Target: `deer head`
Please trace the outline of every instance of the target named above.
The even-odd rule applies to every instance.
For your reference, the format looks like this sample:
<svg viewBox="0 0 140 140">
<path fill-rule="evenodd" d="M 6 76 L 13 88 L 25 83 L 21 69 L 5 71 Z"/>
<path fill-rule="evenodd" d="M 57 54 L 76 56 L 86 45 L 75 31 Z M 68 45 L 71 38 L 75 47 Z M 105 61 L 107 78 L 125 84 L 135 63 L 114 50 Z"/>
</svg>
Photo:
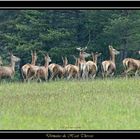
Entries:
<svg viewBox="0 0 140 140">
<path fill-rule="evenodd" d="M 76 48 L 79 52 L 80 50 L 79 58 L 82 60 L 86 60 L 84 59 L 90 56 L 90 54 L 85 52 L 86 49 L 87 51 L 87 47 L 83 48 L 79 47 L 81 48 Z"/>
<path fill-rule="evenodd" d="M 94 54 L 93 52 L 91 53 L 92 57 L 95 56 L 99 57 L 102 53 L 95 52 Z"/>
<path fill-rule="evenodd" d="M 116 55 L 120 54 L 120 52 L 115 49 L 110 45 L 109 44 L 109 48 L 110 52 L 111 52 Z"/>
<path fill-rule="evenodd" d="M 97 59 L 102 53 L 95 52 L 95 53 L 92 52 L 91 54 L 94 62 L 97 63 Z"/>
<path fill-rule="evenodd" d="M 21 59 L 19 57 L 15 56 L 11 53 L 11 61 L 15 62 L 19 62 Z"/>
<path fill-rule="evenodd" d="M 48 53 L 46 53 L 45 57 L 45 61 L 49 63 L 51 62 L 51 58 L 50 58 Z"/>
<path fill-rule="evenodd" d="M 3 65 L 2 57 L 0 55 L 0 65 Z"/>
<path fill-rule="evenodd" d="M 83 53 L 83 57 L 86 58 L 90 56 L 91 56 L 91 54 L 84 52 Z"/>
</svg>

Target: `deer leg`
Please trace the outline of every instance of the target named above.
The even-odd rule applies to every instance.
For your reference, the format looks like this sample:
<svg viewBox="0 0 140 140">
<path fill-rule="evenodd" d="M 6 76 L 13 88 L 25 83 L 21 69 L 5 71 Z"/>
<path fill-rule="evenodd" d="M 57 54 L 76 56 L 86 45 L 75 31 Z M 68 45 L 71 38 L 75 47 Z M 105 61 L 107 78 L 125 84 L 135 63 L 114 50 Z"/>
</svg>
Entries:
<svg viewBox="0 0 140 140">
<path fill-rule="evenodd" d="M 40 77 L 39 80 L 40 84 L 42 81 Z"/>
<path fill-rule="evenodd" d="M 22 71 L 22 74 L 23 82 L 26 82 L 27 81 L 27 77 L 25 76 L 24 75 Z"/>
<path fill-rule="evenodd" d="M 77 79 L 80 80 L 80 75 L 78 71 L 77 75 Z"/>
<path fill-rule="evenodd" d="M 83 71 L 82 75 L 82 79 L 87 79 L 88 75 L 89 74 L 85 71 Z"/>
<path fill-rule="evenodd" d="M 110 77 L 113 78 L 114 72 L 110 74 Z"/>
<path fill-rule="evenodd" d="M 105 76 L 105 73 L 103 71 L 102 73 L 102 78 L 106 77 Z"/>
<path fill-rule="evenodd" d="M 48 80 L 48 75 L 46 73 L 45 78 L 46 83 Z"/>
<path fill-rule="evenodd" d="M 27 82 L 29 80 L 26 78 L 22 80 L 24 81 L 22 82 Z"/>
<path fill-rule="evenodd" d="M 68 81 L 72 76 L 72 73 L 70 73 L 67 78 Z"/>
<path fill-rule="evenodd" d="M 37 80 L 37 82 L 41 82 L 41 79 L 39 74 L 37 74 L 36 82 Z"/>
<path fill-rule="evenodd" d="M 88 72 L 86 72 L 86 81 L 88 78 Z"/>
<path fill-rule="evenodd" d="M 33 74 L 31 77 L 28 77 L 28 82 L 34 79 L 35 78 Z"/>
<path fill-rule="evenodd" d="M 85 79 L 85 75 L 86 74 L 82 73 L 82 79 Z"/>
<path fill-rule="evenodd" d="M 103 72 L 102 75 L 103 79 L 106 78 L 107 78 L 107 72 Z"/>
<path fill-rule="evenodd" d="M 133 70 L 130 68 L 129 68 L 125 71 L 126 79 L 128 77 L 128 73 Z"/>
<path fill-rule="evenodd" d="M 39 76 L 36 81 L 40 83 L 41 83 L 41 78 Z"/>
<path fill-rule="evenodd" d="M 55 75 L 56 74 L 52 73 L 51 76 L 50 80 L 53 80 Z"/>
<path fill-rule="evenodd" d="M 106 71 L 105 75 L 106 79 L 109 75 L 110 74 L 109 71 Z"/>
<path fill-rule="evenodd" d="M 139 71 L 140 70 L 136 70 L 135 75 L 135 77 L 139 76 L 139 73 L 138 75 Z"/>
<path fill-rule="evenodd" d="M 96 73 L 95 73 L 92 78 L 95 79 Z"/>
<path fill-rule="evenodd" d="M 61 79 L 65 78 L 64 77 L 63 73 L 61 73 L 60 78 Z"/>
</svg>

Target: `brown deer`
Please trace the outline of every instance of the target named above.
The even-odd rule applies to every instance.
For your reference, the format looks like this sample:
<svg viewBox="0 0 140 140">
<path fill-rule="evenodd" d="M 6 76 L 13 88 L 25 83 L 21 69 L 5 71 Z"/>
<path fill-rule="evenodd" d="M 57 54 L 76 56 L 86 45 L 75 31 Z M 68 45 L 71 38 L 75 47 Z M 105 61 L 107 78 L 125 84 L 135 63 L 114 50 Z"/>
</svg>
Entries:
<svg viewBox="0 0 140 140">
<path fill-rule="evenodd" d="M 86 61 L 85 58 L 90 56 L 90 54 L 86 53 L 85 50 L 87 50 L 87 47 L 83 48 L 76 48 L 79 52 L 80 50 L 79 56 L 79 60 L 80 62 L 79 67 L 80 71 L 80 75 L 82 78 L 83 79 L 87 79 L 88 77 L 88 70 L 86 65 Z"/>
<path fill-rule="evenodd" d="M 41 83 L 41 79 L 44 79 L 46 82 L 48 79 L 48 68 L 49 64 L 51 61 L 51 59 L 47 53 L 45 56 L 45 65 L 44 66 L 40 66 L 38 70 L 37 71 L 36 75 L 37 79 L 37 81 L 40 81 Z"/>
<path fill-rule="evenodd" d="M 123 61 L 124 73 L 126 77 L 128 76 L 129 72 L 134 72 L 135 76 L 137 76 L 140 70 L 140 60 L 135 59 L 131 58 L 125 58 Z"/>
<path fill-rule="evenodd" d="M 102 74 L 103 78 L 109 76 L 107 75 L 113 76 L 116 69 L 115 59 L 115 55 L 118 55 L 120 52 L 115 49 L 110 45 L 109 45 L 110 59 L 110 60 L 103 61 L 102 64 Z"/>
<path fill-rule="evenodd" d="M 98 68 L 97 65 L 97 61 L 98 57 L 102 54 L 97 52 L 96 53 L 92 53 L 92 57 L 93 61 L 90 61 L 86 62 L 86 64 L 88 71 L 88 77 L 91 78 L 95 78 Z"/>
<path fill-rule="evenodd" d="M 19 58 L 15 56 L 11 53 L 10 52 L 10 56 L 11 62 L 9 66 L 0 66 L 0 78 L 4 78 L 7 77 L 11 79 L 14 77 L 15 71 L 15 63 L 20 61 L 20 58 Z"/>
<path fill-rule="evenodd" d="M 28 80 L 30 76 L 28 72 L 29 72 L 29 69 L 32 64 L 34 67 L 37 60 L 37 57 L 36 52 L 32 52 L 31 50 L 31 54 L 32 58 L 31 64 L 28 63 L 22 66 L 21 70 L 22 76 L 24 81 L 28 81 Z"/>
<path fill-rule="evenodd" d="M 55 79 L 59 77 L 59 78 L 63 78 L 65 74 L 65 68 L 64 68 L 67 64 L 66 65 L 67 61 L 65 62 L 63 61 L 63 66 L 62 66 L 58 64 L 53 63 L 49 65 L 49 69 L 51 74 L 50 80 Z M 61 59 L 63 60 L 63 58 Z"/>
<path fill-rule="evenodd" d="M 80 59 L 75 57 L 76 56 L 74 56 L 76 63 L 75 61 L 75 65 L 71 64 L 68 64 L 65 68 L 66 76 L 68 80 L 72 78 L 80 79 L 79 78 L 79 69 Z"/>
<path fill-rule="evenodd" d="M 36 78 L 37 72 L 37 71 L 40 67 L 41 66 L 31 65 L 30 66 L 28 72 L 28 81 L 30 81 Z"/>
</svg>

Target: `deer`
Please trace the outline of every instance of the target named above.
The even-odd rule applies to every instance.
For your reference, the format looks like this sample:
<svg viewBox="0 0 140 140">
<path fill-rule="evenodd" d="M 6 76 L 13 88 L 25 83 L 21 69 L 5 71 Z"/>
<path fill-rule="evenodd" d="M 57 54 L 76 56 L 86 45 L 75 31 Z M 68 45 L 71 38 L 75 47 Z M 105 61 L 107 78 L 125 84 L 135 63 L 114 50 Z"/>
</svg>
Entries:
<svg viewBox="0 0 140 140">
<path fill-rule="evenodd" d="M 35 66 L 35 64 L 37 60 L 37 56 L 35 51 L 33 52 L 32 50 L 31 53 L 32 59 L 31 64 L 28 63 L 22 66 L 21 71 L 24 82 L 27 81 L 28 81 L 28 80 L 30 76 L 29 74 L 28 74 L 30 66 L 33 65 L 31 66 Z"/>
<path fill-rule="evenodd" d="M 54 79 L 58 77 L 63 78 L 65 74 L 65 68 L 64 68 L 67 64 L 66 65 L 67 62 L 64 63 L 64 60 L 63 62 L 63 66 L 62 66 L 58 64 L 53 63 L 48 66 L 49 70 L 51 74 L 50 80 Z M 63 58 L 61 59 L 63 60 Z"/>
<path fill-rule="evenodd" d="M 90 54 L 86 53 L 85 50 L 87 50 L 87 47 L 83 48 L 79 47 L 81 48 L 75 48 L 79 51 L 80 51 L 79 55 L 79 59 L 80 63 L 79 62 L 80 75 L 82 78 L 83 79 L 87 79 L 88 77 L 88 70 L 86 65 L 86 61 L 85 58 L 90 56 Z"/>
<path fill-rule="evenodd" d="M 8 78 L 13 79 L 13 78 L 15 74 L 15 64 L 21 60 L 19 57 L 13 55 L 13 53 L 10 53 L 10 56 L 11 62 L 9 66 L 0 66 L 0 80 L 2 78 L 6 78 L 4 77 Z"/>
<path fill-rule="evenodd" d="M 110 59 L 111 60 L 106 60 L 102 62 L 101 67 L 102 65 L 102 74 L 103 78 L 108 77 L 106 76 L 111 76 L 112 77 L 113 76 L 116 69 L 115 59 L 115 55 L 117 55 L 121 53 L 115 49 L 110 45 L 109 45 Z"/>
<path fill-rule="evenodd" d="M 97 52 L 95 53 L 90 54 L 92 55 L 92 57 L 93 61 L 87 61 L 86 64 L 88 71 L 88 76 L 91 80 L 92 77 L 94 79 L 96 75 L 98 69 L 97 65 L 97 61 L 98 57 L 102 54 Z"/>
<path fill-rule="evenodd" d="M 36 78 L 37 72 L 37 71 L 40 67 L 41 66 L 34 65 L 30 65 L 30 66 L 28 70 L 28 81 L 30 81 Z"/>
<path fill-rule="evenodd" d="M 131 58 L 126 58 L 122 61 L 124 69 L 124 73 L 127 78 L 128 74 L 128 73 L 133 71 L 135 75 L 136 76 L 137 76 L 140 70 L 140 60 L 135 59 Z"/>
<path fill-rule="evenodd" d="M 40 66 L 36 73 L 37 81 L 41 82 L 41 79 L 44 79 L 46 82 L 48 79 L 48 68 L 50 61 L 51 63 L 51 59 L 48 54 L 48 53 L 44 56 L 45 60 L 45 65 L 44 66 Z"/>
<path fill-rule="evenodd" d="M 71 64 L 68 64 L 65 68 L 66 75 L 68 80 L 72 78 L 76 78 L 79 79 L 79 69 L 80 59 L 75 57 L 74 54 L 73 56 L 75 60 L 75 65 Z"/>
</svg>

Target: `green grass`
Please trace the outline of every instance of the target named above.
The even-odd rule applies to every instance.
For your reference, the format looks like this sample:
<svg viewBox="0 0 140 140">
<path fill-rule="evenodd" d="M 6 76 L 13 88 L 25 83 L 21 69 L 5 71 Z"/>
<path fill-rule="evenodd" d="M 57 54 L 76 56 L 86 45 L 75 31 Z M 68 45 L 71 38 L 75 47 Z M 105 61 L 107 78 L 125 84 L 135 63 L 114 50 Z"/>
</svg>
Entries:
<svg viewBox="0 0 140 140">
<path fill-rule="evenodd" d="M 3 130 L 125 130 L 140 129 L 140 79 L 113 79 L 103 80 L 99 79 L 91 81 L 60 81 L 45 83 L 0 83 L 0 129 Z"/>
</svg>

